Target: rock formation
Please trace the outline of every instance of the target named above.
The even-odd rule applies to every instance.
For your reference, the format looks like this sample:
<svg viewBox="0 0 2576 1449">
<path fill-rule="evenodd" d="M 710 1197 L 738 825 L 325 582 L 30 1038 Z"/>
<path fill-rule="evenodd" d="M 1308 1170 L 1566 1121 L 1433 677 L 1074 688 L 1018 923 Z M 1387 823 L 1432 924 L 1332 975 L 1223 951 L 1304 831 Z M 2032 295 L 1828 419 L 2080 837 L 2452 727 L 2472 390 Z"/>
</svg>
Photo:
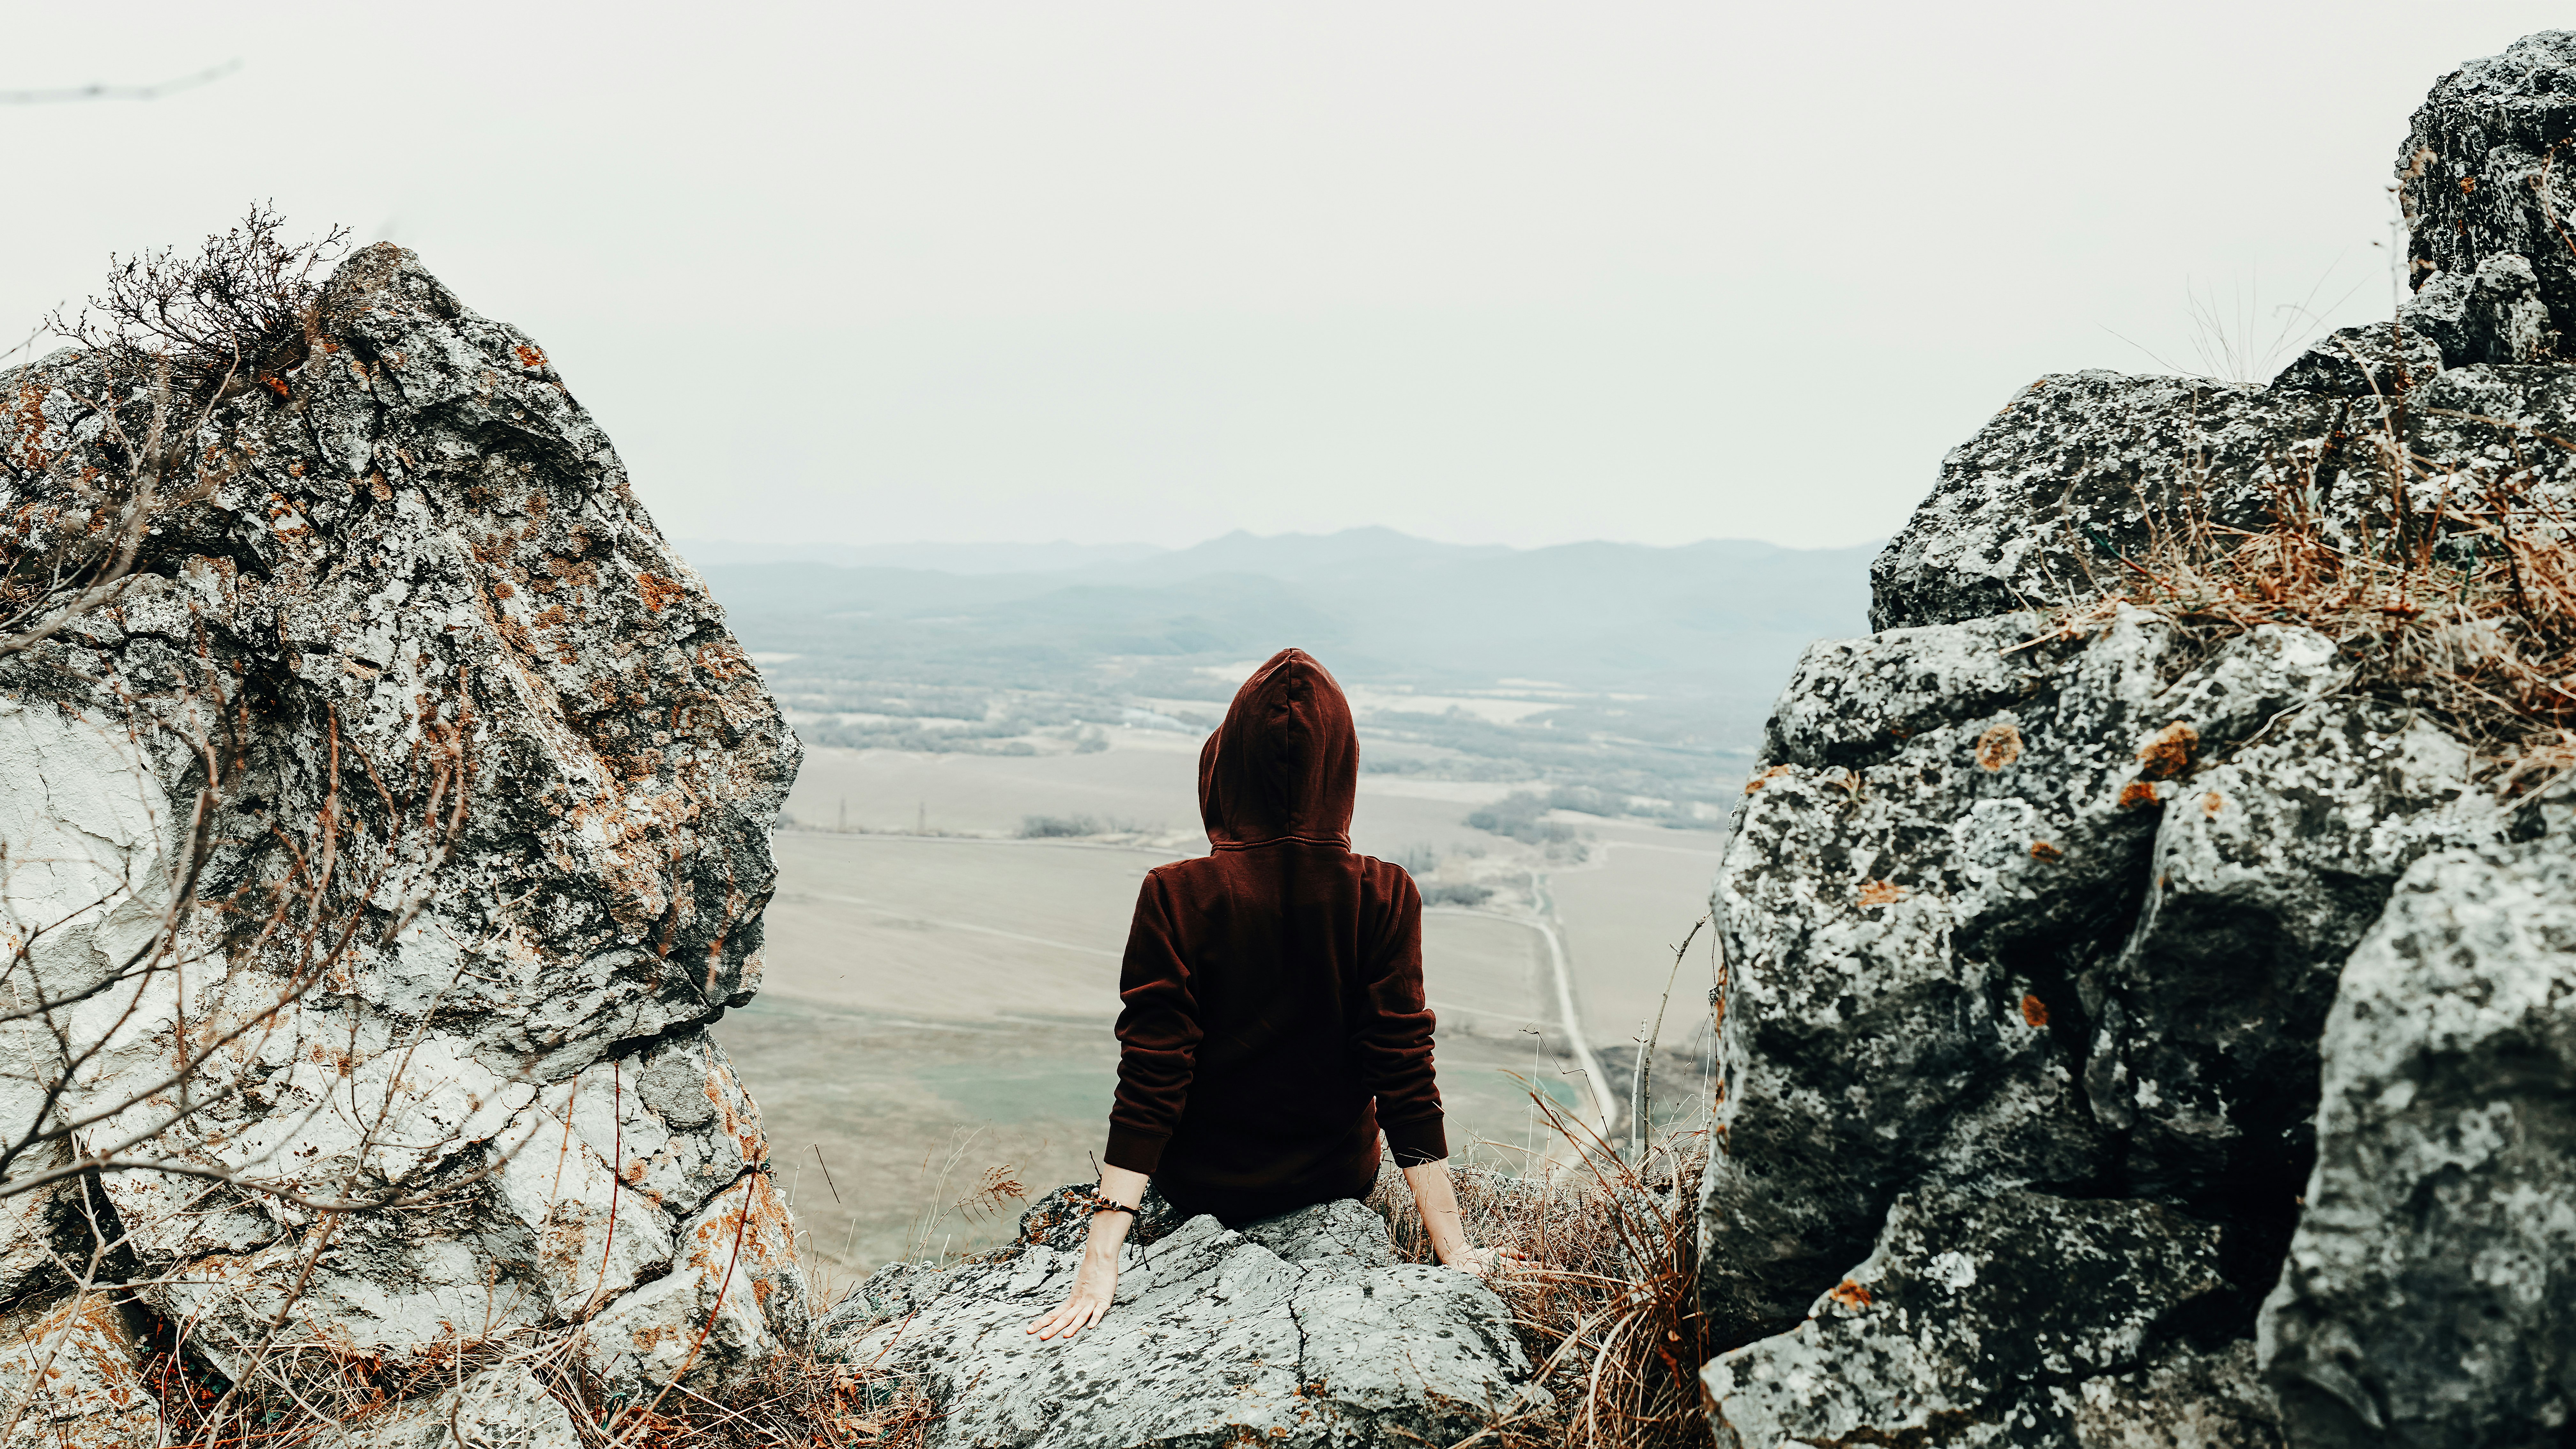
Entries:
<svg viewBox="0 0 2576 1449">
<path fill-rule="evenodd" d="M 494 1344 L 558 1343 L 614 1391 L 647 1395 L 676 1376 L 716 1380 L 805 1331 L 805 1293 L 755 1111 L 705 1027 L 758 986 L 761 910 L 773 886 L 767 831 L 797 767 L 799 746 L 706 592 L 636 504 L 614 450 L 531 338 L 470 311 L 406 251 L 386 243 L 353 254 L 327 282 L 303 346 L 209 408 L 174 440 L 193 485 L 159 501 L 129 588 L 0 666 L 0 1009 L 0 1137 L 10 1241 L 0 1249 L 1 1379 L 78 1359 L 34 1412 L 91 1428 L 135 1406 L 137 1336 L 171 1348 L 208 1384 L 357 1360 L 389 1371 Z M 74 552 L 107 521 L 96 481 L 133 468 L 138 379 L 70 351 L 0 376 L 0 548 L 21 565 Z M 532 1387 L 477 1383 L 474 1404 L 536 1403 Z M 73 1290 L 79 1277 L 126 1289 L 102 1315 Z M 78 1335 L 45 1332 L 72 1310 Z"/>
<path fill-rule="evenodd" d="M 1088 1220 L 1061 1212 L 1061 1190 L 1028 1210 L 1018 1246 L 992 1260 L 946 1268 L 899 1264 L 878 1271 L 818 1328 L 823 1349 L 844 1361 L 922 1377 L 943 1409 L 939 1443 L 1083 1449 L 1254 1442 L 1292 1447 L 1453 1443 L 1519 1406 L 1531 1368 L 1503 1302 L 1478 1278 L 1446 1268 L 1397 1262 L 1384 1220 L 1347 1199 L 1229 1231 L 1211 1217 L 1147 1220 L 1124 1253 L 1115 1312 L 1068 1342 L 1038 1342 L 1025 1325 L 1063 1300 L 1079 1262 Z"/>
<path fill-rule="evenodd" d="M 2576 34 L 2534 36 L 2437 84 L 2398 161 L 2414 233 L 2417 290 L 2395 325 L 2334 333 L 2264 386 L 2090 373 L 2041 378 L 1945 461 L 1937 487 L 1874 566 L 1874 636 L 1813 647 L 1781 698 L 1714 891 L 1728 961 L 1721 1140 L 1702 1203 L 1704 1299 L 1730 1349 L 1703 1375 L 1721 1444 L 2515 1446 L 2562 1442 L 2576 1400 L 2576 797 L 2565 784 L 2508 799 L 2475 749 L 2407 689 L 2368 685 L 2336 639 L 2293 623 L 2213 631 L 2125 605 L 2066 612 L 2197 526 L 2264 528 L 2292 516 L 2359 553 L 2371 529 L 2501 490 L 2544 511 L 2576 494 L 2576 369 L 2559 360 L 2576 301 L 2575 184 L 2552 159 L 2576 132 Z M 2388 466 L 2397 448 L 2426 461 L 2401 493 Z"/>
</svg>

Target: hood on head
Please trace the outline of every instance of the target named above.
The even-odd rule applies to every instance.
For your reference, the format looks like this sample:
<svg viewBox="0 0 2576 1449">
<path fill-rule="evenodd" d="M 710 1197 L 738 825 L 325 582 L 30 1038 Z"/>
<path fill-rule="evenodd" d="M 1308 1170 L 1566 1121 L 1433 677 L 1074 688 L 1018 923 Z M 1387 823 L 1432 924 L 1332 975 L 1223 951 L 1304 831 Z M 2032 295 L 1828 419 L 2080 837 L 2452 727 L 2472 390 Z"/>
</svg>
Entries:
<svg viewBox="0 0 2576 1449">
<path fill-rule="evenodd" d="M 1352 712 L 1341 689 L 1322 665 L 1302 650 L 1291 648 L 1274 655 L 1240 687 L 1223 722 L 1203 746 L 1200 763 L 1200 801 L 1206 832 L 1216 849 L 1237 848 L 1290 838 L 1348 848 L 1359 754 Z"/>
</svg>

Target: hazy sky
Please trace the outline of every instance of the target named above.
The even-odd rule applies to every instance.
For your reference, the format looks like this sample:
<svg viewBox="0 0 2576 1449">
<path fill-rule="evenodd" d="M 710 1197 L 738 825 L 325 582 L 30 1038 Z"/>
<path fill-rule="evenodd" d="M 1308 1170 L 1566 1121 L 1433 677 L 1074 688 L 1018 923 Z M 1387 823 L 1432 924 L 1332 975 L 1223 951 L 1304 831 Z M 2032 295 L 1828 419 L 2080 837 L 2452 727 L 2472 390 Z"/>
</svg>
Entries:
<svg viewBox="0 0 2576 1449">
<path fill-rule="evenodd" d="M 666 532 L 757 541 L 1150 540 L 1381 524 L 1458 542 L 1755 538 L 1832 546 L 1889 534 L 1933 481 L 1942 454 L 2036 374 L 2074 368 L 2230 370 L 2189 314 L 2197 295 L 2258 355 L 2306 298 L 2333 326 L 2387 316 L 2388 173 L 2408 115 L 2440 73 L 2572 15 L 2538 3 L 1756 5 L 1439 3 L 846 3 L 824 6 L 0 4 L 0 88 L 159 79 L 239 56 L 229 79 L 157 102 L 0 107 L 14 213 L 0 248 L 0 313 L 13 343 L 47 306 L 91 289 L 110 252 L 198 240 L 262 196 L 314 230 L 333 220 L 411 246 L 474 307 L 532 332 L 609 429 Z"/>
</svg>

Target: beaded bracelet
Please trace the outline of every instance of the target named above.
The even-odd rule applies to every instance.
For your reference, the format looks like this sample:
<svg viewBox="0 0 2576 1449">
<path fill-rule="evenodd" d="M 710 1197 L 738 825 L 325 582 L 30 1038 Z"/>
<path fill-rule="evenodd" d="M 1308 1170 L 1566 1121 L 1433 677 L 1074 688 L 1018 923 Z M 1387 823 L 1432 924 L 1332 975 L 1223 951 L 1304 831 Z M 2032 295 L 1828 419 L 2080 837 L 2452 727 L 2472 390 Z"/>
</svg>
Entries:
<svg viewBox="0 0 2576 1449">
<path fill-rule="evenodd" d="M 1081 1187 L 1074 1190 L 1068 1195 L 1073 1201 L 1089 1205 L 1092 1216 L 1112 1212 L 1136 1213 L 1136 1207 L 1117 1203 L 1095 1188 Z"/>
</svg>

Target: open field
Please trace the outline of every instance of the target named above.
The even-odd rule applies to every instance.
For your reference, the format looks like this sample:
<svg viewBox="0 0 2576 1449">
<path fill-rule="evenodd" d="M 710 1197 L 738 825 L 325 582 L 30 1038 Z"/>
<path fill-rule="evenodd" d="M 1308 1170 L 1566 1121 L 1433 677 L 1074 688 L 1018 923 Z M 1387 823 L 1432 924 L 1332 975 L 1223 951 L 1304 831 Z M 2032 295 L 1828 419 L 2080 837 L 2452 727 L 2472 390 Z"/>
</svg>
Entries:
<svg viewBox="0 0 2576 1449">
<path fill-rule="evenodd" d="M 1008 1236 L 1018 1205 L 958 1211 L 986 1169 L 1005 1166 L 1032 1193 L 1091 1175 L 1114 1083 L 1117 963 L 1139 879 L 1153 864 L 1205 851 L 1195 823 L 1195 737 L 1122 728 L 1105 751 L 1024 756 L 813 750 L 788 809 L 799 826 L 774 837 L 782 880 L 768 917 L 763 995 L 716 1028 L 758 1102 L 818 1261 L 853 1271 L 917 1249 L 975 1248 Z M 1570 960 L 1587 1040 L 1623 1073 L 1607 1089 L 1622 1095 L 1631 1037 L 1666 989 L 1676 944 L 1702 909 L 1719 836 L 1616 822 L 1585 822 L 1589 860 L 1547 853 L 1464 826 L 1467 811 L 1506 792 L 1500 785 L 1363 775 L 1354 844 L 1432 878 L 1544 883 Z M 1441 1078 L 1456 1147 L 1484 1138 L 1515 1159 L 1532 1143 L 1526 1078 L 1571 1108 L 1585 1100 L 1564 1035 L 1548 953 L 1525 894 L 1496 897 L 1509 912 L 1444 908 L 1425 915 L 1425 974 L 1440 1025 Z M 1681 973 L 1657 1071 L 1677 1100 L 1688 1100 L 1706 1051 L 1706 959 L 1697 951 Z M 1124 843 L 1008 838 L 1026 816 L 1078 814 L 1144 827 Z M 929 828 L 979 835 L 903 834 L 926 820 Z M 941 1204 L 951 1209 L 925 1230 L 921 1216 Z M 834 832 L 846 799 L 851 832 Z"/>
</svg>

